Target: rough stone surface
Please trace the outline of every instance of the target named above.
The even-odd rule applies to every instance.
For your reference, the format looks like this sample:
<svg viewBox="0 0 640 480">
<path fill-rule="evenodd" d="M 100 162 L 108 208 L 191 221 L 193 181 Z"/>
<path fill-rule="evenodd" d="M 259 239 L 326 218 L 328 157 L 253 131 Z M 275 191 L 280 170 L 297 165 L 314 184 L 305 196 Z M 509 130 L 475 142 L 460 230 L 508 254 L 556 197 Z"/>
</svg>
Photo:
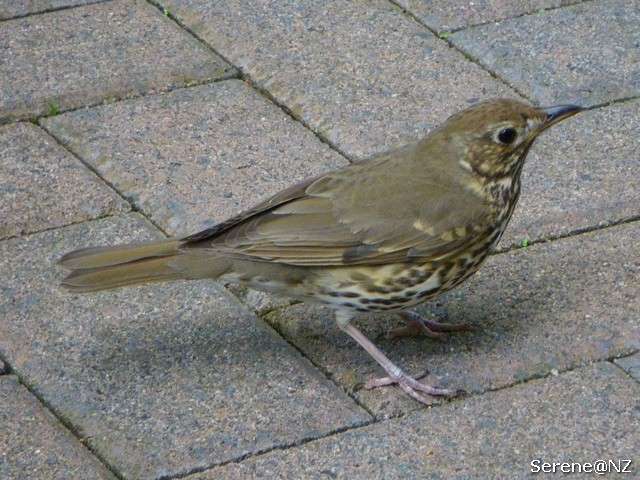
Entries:
<svg viewBox="0 0 640 480">
<path fill-rule="evenodd" d="M 53 263 L 64 251 L 93 244 L 114 243 L 154 237 L 151 227 L 136 214 L 105 219 L 0 242 L 0 275 L 3 291 L 0 297 L 0 353 L 44 401 L 68 421 L 97 452 L 125 478 L 154 478 L 175 475 L 227 461 L 249 453 L 324 434 L 336 429 L 357 425 L 369 418 L 353 401 L 331 383 L 261 321 L 250 314 L 215 282 L 178 282 L 85 295 L 70 295 L 57 286 L 62 273 Z"/>
<path fill-rule="evenodd" d="M 59 226 L 118 212 L 129 210 L 129 205 L 125 201 L 79 161 L 61 147 L 43 131 L 34 125 L 25 123 L 19 123 L 0 127 L 0 219 L 0 238 L 22 234 Z"/>
<path fill-rule="evenodd" d="M 283 296 L 279 296 L 259 291 L 237 284 L 229 284 L 225 286 L 238 298 L 239 298 L 241 302 L 249 307 L 259 315 L 262 315 L 272 310 L 288 306 L 297 302 L 290 298 Z"/>
<path fill-rule="evenodd" d="M 6 21 L 0 29 L 0 92 L 0 122 L 18 118 L 32 117 L 99 102 L 106 99 L 125 97 L 231 75 L 233 69 L 147 2 L 119 0 Z"/>
<path fill-rule="evenodd" d="M 277 451 L 237 464 L 231 464 L 187 479 L 191 480 L 265 478 L 401 479 L 411 478 L 452 479 L 482 479 L 486 478 L 521 479 L 553 474 L 531 474 L 531 462 L 592 462 L 598 459 L 632 459 L 631 472 L 637 472 L 637 460 L 640 447 L 638 402 L 640 387 L 609 363 L 601 363 L 554 377 L 538 380 L 509 389 L 409 415 L 401 419 L 388 421 L 344 433 L 284 451 Z M 595 473 L 564 474 L 571 478 L 596 478 Z M 633 474 L 610 475 L 614 478 L 633 478 Z"/>
<path fill-rule="evenodd" d="M 550 129 L 541 136 L 532 149 L 524 169 L 522 194 L 512 220 L 501 242 L 500 248 L 521 243 L 525 238 L 529 240 L 563 235 L 587 227 L 606 224 L 640 215 L 640 177 L 637 173 L 640 157 L 637 143 L 628 140 L 640 137 L 640 101 L 632 101 L 586 112 Z"/>
<path fill-rule="evenodd" d="M 477 331 L 463 334 L 453 334 L 444 342 L 424 338 L 384 339 L 387 330 L 403 325 L 396 315 L 359 318 L 356 325 L 409 374 L 418 375 L 428 370 L 432 373 L 424 381 L 474 392 L 480 392 L 516 383 L 557 370 L 562 371 L 583 363 L 631 353 L 640 348 L 640 286 L 637 280 L 640 273 L 640 221 L 571 238 L 545 243 L 490 257 L 480 271 L 462 287 L 419 309 L 421 313 L 454 323 L 466 322 L 475 327 Z M 268 314 L 265 318 L 317 365 L 328 373 L 380 417 L 418 408 L 418 404 L 395 388 L 358 390 L 361 383 L 383 372 L 368 354 L 337 328 L 330 311 L 324 308 L 298 305 Z"/>
<path fill-rule="evenodd" d="M 1 359 L 0 362 L 0 374 L 8 373 L 7 372 L 7 368 L 3 361 Z"/>
<path fill-rule="evenodd" d="M 394 0 L 398 5 L 410 12 L 431 28 L 437 31 L 455 30 L 477 24 L 498 21 L 513 17 L 574 3 L 581 0 L 521 0 L 504 2 L 504 0 L 434 0 Z"/>
<path fill-rule="evenodd" d="M 596 104 L 640 94 L 640 50 L 637 45 L 640 34 L 640 11 L 636 0 L 604 0 L 585 3 L 504 21 L 500 23 L 471 28 L 453 34 L 448 38 L 457 46 L 464 50 L 525 94 L 543 104 L 564 103 Z"/>
<path fill-rule="evenodd" d="M 2 376 L 0 380 L 0 452 L 0 477 L 4 480 L 81 480 L 106 479 L 115 480 L 114 476 L 75 438 L 64 428 L 50 412 L 46 410 L 28 390 L 19 384 L 15 376 Z"/>
<path fill-rule="evenodd" d="M 640 382 L 640 353 L 637 353 L 631 356 L 618 359 L 616 359 L 615 362 L 617 364 L 627 372 L 631 376 Z"/>
<path fill-rule="evenodd" d="M 44 125 L 81 157 L 90 164 L 169 233 L 188 233 L 212 225 L 256 204 L 263 197 L 273 194 L 299 180 L 347 164 L 346 160 L 320 141 L 315 136 L 241 81 L 232 80 L 209 85 L 179 90 L 166 94 L 77 111 L 45 120 Z"/>
<path fill-rule="evenodd" d="M 80 5 L 99 2 L 105 0 L 0 0 L 0 20 L 42 12 L 55 9 Z"/>
<path fill-rule="evenodd" d="M 265 89 L 311 127 L 352 157 L 362 158 L 421 137 L 426 131 L 439 124 L 450 114 L 479 100 L 489 97 L 515 95 L 510 90 L 423 27 L 412 21 L 398 8 L 385 0 L 362 2 L 323 0 L 258 1 L 232 0 L 213 2 L 202 0 L 167 0 L 162 3 L 174 14 L 226 58 L 251 76 L 258 86 Z"/>
</svg>

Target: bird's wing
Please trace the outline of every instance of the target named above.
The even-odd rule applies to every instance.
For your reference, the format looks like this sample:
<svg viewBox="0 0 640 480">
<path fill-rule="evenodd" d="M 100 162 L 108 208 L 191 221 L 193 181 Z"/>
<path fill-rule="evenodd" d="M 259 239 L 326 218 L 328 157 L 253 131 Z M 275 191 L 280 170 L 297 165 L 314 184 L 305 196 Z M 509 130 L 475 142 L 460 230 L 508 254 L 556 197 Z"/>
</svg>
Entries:
<svg viewBox="0 0 640 480">
<path fill-rule="evenodd" d="M 384 264 L 444 257 L 464 247 L 484 232 L 490 221 L 488 207 L 470 192 L 444 186 L 431 176 L 407 175 L 399 171 L 362 164 L 351 166 L 344 170 L 323 175 L 291 187 L 252 209 L 224 223 L 187 238 L 186 248 L 210 248 L 238 258 L 303 266 L 327 266 L 369 264 Z"/>
</svg>

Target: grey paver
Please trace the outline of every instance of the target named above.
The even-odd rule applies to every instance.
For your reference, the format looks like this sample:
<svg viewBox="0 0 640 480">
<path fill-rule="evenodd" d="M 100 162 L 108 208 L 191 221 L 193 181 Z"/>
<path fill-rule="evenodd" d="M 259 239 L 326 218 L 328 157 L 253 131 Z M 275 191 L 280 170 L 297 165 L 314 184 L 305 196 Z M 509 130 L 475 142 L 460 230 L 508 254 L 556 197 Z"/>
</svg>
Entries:
<svg viewBox="0 0 640 480">
<path fill-rule="evenodd" d="M 461 388 L 471 392 L 481 392 L 592 361 L 633 352 L 640 346 L 640 286 L 637 280 L 640 270 L 640 245 L 637 241 L 640 230 L 639 222 L 491 256 L 481 270 L 462 287 L 421 308 L 420 312 L 454 323 L 467 322 L 478 330 L 464 334 L 453 334 L 444 343 L 424 338 L 385 339 L 384 334 L 391 328 L 403 325 L 396 315 L 372 317 L 364 315 L 357 323 L 388 355 L 408 372 L 415 375 L 430 371 L 427 382 Z M 330 312 L 324 308 L 299 305 L 269 313 L 265 318 L 312 360 L 347 389 L 356 390 L 355 395 L 380 417 L 417 408 L 417 404 L 395 388 L 358 390 L 358 384 L 384 373 L 368 355 L 336 327 Z"/>
<path fill-rule="evenodd" d="M 640 50 L 636 41 L 640 35 L 640 12 L 636 0 L 604 0 L 581 4 L 517 18 L 499 23 L 471 28 L 451 35 L 450 40 L 527 95 L 544 104 L 576 102 L 586 104 L 596 104 L 640 94 Z"/>
<path fill-rule="evenodd" d="M 19 123 L 0 127 L 0 219 L 0 238 L 41 230 L 128 210 L 129 206 L 122 198 L 46 133 L 32 124 Z"/>
<path fill-rule="evenodd" d="M 522 194 L 512 220 L 501 242 L 500 248 L 520 243 L 525 239 L 546 238 L 565 234 L 591 226 L 601 225 L 640 215 L 640 178 L 637 173 L 640 156 L 636 143 L 628 139 L 640 138 L 640 101 L 634 101 L 585 112 L 545 132 L 532 148 L 523 172 Z"/>
<path fill-rule="evenodd" d="M 362 158 L 418 138 L 456 111 L 480 99 L 514 94 L 483 70 L 406 16 L 400 9 L 386 1 L 354 2 L 346 0 L 260 1 L 229 0 L 220 2 L 201 0 L 168 0 L 163 2 L 177 17 L 226 58 L 249 74 L 259 86 L 266 89 L 294 113 L 352 157 Z"/>
<path fill-rule="evenodd" d="M 257 478 L 405 479 L 410 478 L 453 479 L 457 480 L 495 478 L 524 479 L 546 474 L 532 474 L 532 467 L 543 462 L 593 462 L 598 459 L 631 459 L 630 474 L 611 475 L 615 478 L 631 477 L 636 473 L 640 438 L 637 434 L 640 422 L 637 404 L 640 386 L 627 378 L 611 364 L 601 363 L 555 377 L 537 380 L 502 391 L 409 415 L 399 420 L 387 421 L 306 444 L 298 448 L 274 452 L 237 464 L 232 464 L 187 478 L 191 480 Z M 565 474 L 574 478 L 594 478 L 599 475 L 582 473 Z"/>
<path fill-rule="evenodd" d="M 616 359 L 615 362 L 617 364 L 622 368 L 630 375 L 638 381 L 640 382 L 640 352 L 628 357 Z"/>
<path fill-rule="evenodd" d="M 0 20 L 46 11 L 54 9 L 93 3 L 105 0 L 0 0 Z"/>
<path fill-rule="evenodd" d="M 231 67 L 148 3 L 140 0 L 130 1 L 117 0 L 3 22 L 0 31 L 0 51 L 4 60 L 0 63 L 0 122 L 10 119 L 35 116 L 99 102 L 105 99 L 124 97 L 227 76 L 233 72 Z"/>
<path fill-rule="evenodd" d="M 256 451 L 290 443 L 361 423 L 369 417 L 266 325 L 251 314 L 214 282 L 172 283 L 84 295 L 68 295 L 57 285 L 62 273 L 53 263 L 63 252 L 86 245 L 139 240 L 155 236 L 150 226 L 135 213 L 122 217 L 114 217 L 35 234 L 25 239 L 12 239 L 0 242 L 0 271 L 3 293 L 0 297 L 0 353 L 41 398 L 77 429 L 89 445 L 126 478 L 154 478 L 175 475 L 229 460 Z"/>
<path fill-rule="evenodd" d="M 81 157 L 92 165 L 120 191 L 124 193 L 170 233 L 188 233 L 221 221 L 301 179 L 347 164 L 346 160 L 317 139 L 314 135 L 240 80 L 230 80 L 209 85 L 175 91 L 171 93 L 72 112 L 46 120 L 44 125 Z"/>
<path fill-rule="evenodd" d="M 506 2 L 502 0 L 476 0 L 472 1 L 466 0 L 396 0 L 396 3 L 410 12 L 431 28 L 437 31 L 441 31 L 459 29 L 477 24 L 502 20 L 513 17 L 570 4 L 575 3 L 581 0 L 519 0 Z"/>
<path fill-rule="evenodd" d="M 71 434 L 64 428 L 50 412 L 46 410 L 28 390 L 19 384 L 15 376 L 2 376 L 0 380 L 0 459 L 0 477 L 4 480 L 81 480 L 106 479 L 115 480 L 114 476 Z"/>
</svg>

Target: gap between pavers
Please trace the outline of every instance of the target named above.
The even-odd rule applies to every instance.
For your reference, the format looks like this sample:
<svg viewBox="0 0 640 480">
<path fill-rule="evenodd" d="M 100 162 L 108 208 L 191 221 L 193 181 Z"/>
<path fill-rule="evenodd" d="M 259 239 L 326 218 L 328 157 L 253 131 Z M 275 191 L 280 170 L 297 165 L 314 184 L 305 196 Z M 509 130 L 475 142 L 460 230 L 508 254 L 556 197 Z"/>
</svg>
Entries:
<svg viewBox="0 0 640 480">
<path fill-rule="evenodd" d="M 95 3 L 103 2 L 109 0 L 18 0 L 0 0 L 0 21 L 4 21 L 29 15 L 47 13 L 51 11 Z"/>
<path fill-rule="evenodd" d="M 130 211 L 130 206 L 97 176 L 41 129 L 33 124 L 21 122 L 0 127 L 0 225 L 0 238 L 22 235 L 101 217 Z"/>
<path fill-rule="evenodd" d="M 19 384 L 17 377 L 10 375 L 0 377 L 0 453 L 0 477 L 4 480 L 80 480 L 115 480 L 115 476 L 104 467 L 52 414 L 23 386 Z"/>
<path fill-rule="evenodd" d="M 500 22 L 507 19 L 524 15 L 540 13 L 540 11 L 564 7 L 584 0 L 535 0 L 521 1 L 485 0 L 472 2 L 467 0 L 390 0 L 413 15 L 432 30 L 442 33 L 446 31 L 463 29 L 479 24 Z"/>
<path fill-rule="evenodd" d="M 633 378 L 640 383 L 640 352 L 631 355 L 626 357 L 614 359 L 614 363 L 616 364 L 626 372 Z"/>
</svg>

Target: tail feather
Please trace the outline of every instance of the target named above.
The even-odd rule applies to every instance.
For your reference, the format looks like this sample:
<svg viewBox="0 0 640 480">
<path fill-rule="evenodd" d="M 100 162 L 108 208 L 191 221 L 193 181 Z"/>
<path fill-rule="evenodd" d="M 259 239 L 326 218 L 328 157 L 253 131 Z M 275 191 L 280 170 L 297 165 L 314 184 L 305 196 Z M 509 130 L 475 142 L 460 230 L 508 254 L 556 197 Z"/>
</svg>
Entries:
<svg viewBox="0 0 640 480">
<path fill-rule="evenodd" d="M 92 247 L 80 249 L 66 254 L 57 262 L 63 267 L 73 269 L 83 269 L 112 266 L 145 258 L 166 256 L 176 254 L 182 242 L 179 240 L 171 239 L 169 240 L 123 245 L 108 247 Z"/>
<path fill-rule="evenodd" d="M 142 283 L 176 280 L 184 277 L 183 273 L 171 267 L 170 262 L 171 257 L 143 259 L 118 265 L 113 265 L 102 267 L 73 270 L 60 284 L 71 291 L 81 293 L 109 289 Z"/>
<path fill-rule="evenodd" d="M 183 279 L 216 278 L 228 269 L 230 263 L 223 257 L 218 257 L 214 253 L 202 250 L 180 250 L 181 241 L 173 239 L 164 241 L 109 247 L 95 247 L 78 250 L 67 254 L 58 261 L 63 267 L 71 269 L 70 273 L 60 284 L 72 292 L 90 292 L 143 283 Z"/>
</svg>

